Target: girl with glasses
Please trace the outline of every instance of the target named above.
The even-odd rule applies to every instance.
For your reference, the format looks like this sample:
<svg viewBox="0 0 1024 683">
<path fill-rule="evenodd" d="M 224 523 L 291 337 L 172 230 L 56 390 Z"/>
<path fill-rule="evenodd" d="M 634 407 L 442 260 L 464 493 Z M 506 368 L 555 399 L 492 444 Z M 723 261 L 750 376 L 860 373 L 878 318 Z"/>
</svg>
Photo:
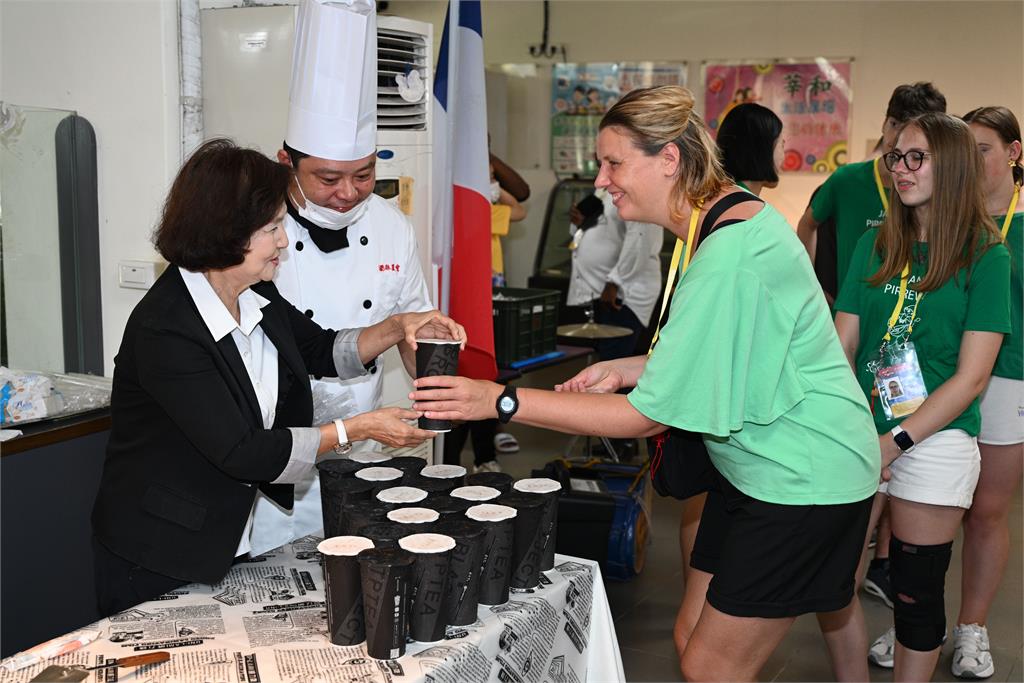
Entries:
<svg viewBox="0 0 1024 683">
<path fill-rule="evenodd" d="M 966 123 L 944 114 L 928 113 L 908 121 L 884 160 L 894 179 L 884 225 L 866 232 L 858 244 L 836 303 L 838 336 L 872 408 L 882 456 L 883 482 L 879 490 L 889 496 L 892 526 L 890 561 L 895 626 L 873 644 L 868 657 L 877 664 L 895 663 L 894 680 L 929 680 L 945 636 L 944 583 L 954 537 L 977 483 L 980 459 L 976 440 L 981 424 L 977 398 L 987 383 L 1005 332 L 1010 332 L 1009 255 L 984 204 L 982 161 Z M 902 391 L 888 392 L 888 385 L 895 380 Z M 880 514 L 881 504 L 875 502 L 873 518 Z"/>
<path fill-rule="evenodd" d="M 1020 490 L 1024 467 L 1024 348 L 1021 335 L 1023 298 L 1022 273 L 1024 266 L 1024 202 L 1018 201 L 1024 174 L 1021 158 L 1021 132 L 1016 116 L 1006 107 L 981 107 L 963 117 L 975 138 L 984 163 L 985 174 L 984 185 L 986 210 L 992 216 L 1011 255 L 1011 310 L 1012 332 L 1005 337 L 980 405 L 982 424 L 978 439 L 981 458 L 981 472 L 971 508 L 965 513 L 962 558 L 962 593 L 960 611 L 953 633 L 954 650 L 951 668 L 955 676 L 967 678 L 988 678 L 995 671 L 985 622 L 1005 569 L 1009 553 L 1008 515 L 1014 495 Z"/>
</svg>

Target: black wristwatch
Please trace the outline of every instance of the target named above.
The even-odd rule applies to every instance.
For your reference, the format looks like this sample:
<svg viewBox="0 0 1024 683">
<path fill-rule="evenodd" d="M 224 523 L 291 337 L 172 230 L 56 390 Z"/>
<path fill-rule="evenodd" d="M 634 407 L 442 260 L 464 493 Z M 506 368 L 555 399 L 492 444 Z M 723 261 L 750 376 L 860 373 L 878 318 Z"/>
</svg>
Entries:
<svg viewBox="0 0 1024 683">
<path fill-rule="evenodd" d="M 896 426 L 891 431 L 894 441 L 901 451 L 905 453 L 910 451 L 915 445 L 915 443 L 909 434 L 900 427 Z"/>
<path fill-rule="evenodd" d="M 512 385 L 507 385 L 496 401 L 497 418 L 500 423 L 507 424 L 518 410 L 519 406 L 519 402 L 516 392 L 516 387 Z"/>
</svg>

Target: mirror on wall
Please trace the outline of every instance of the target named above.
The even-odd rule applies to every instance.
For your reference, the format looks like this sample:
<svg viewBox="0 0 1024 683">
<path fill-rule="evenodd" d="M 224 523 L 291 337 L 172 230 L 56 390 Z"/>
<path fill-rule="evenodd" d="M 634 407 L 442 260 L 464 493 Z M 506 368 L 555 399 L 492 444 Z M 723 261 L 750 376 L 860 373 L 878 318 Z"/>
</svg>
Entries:
<svg viewBox="0 0 1024 683">
<path fill-rule="evenodd" d="M 89 122 L 72 111 L 22 106 L 0 101 L 0 365 L 16 370 L 103 375 L 95 134 Z"/>
</svg>

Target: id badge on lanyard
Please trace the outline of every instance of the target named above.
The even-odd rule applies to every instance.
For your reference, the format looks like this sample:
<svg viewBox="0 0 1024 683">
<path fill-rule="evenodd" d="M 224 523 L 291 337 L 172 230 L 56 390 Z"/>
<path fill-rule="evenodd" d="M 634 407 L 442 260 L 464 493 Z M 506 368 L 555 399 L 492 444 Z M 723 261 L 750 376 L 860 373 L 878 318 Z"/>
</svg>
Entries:
<svg viewBox="0 0 1024 683">
<path fill-rule="evenodd" d="M 916 321 L 916 313 L 924 294 L 918 293 L 909 320 L 900 321 L 909 281 L 910 269 L 908 264 L 904 268 L 901 278 L 899 298 L 889 320 L 886 334 L 875 358 L 867 362 L 867 368 L 873 375 L 875 388 L 887 419 L 903 418 L 915 412 L 928 396 L 915 346 L 909 339 Z M 903 341 L 897 342 L 893 340 L 893 333 L 899 334 Z"/>
</svg>

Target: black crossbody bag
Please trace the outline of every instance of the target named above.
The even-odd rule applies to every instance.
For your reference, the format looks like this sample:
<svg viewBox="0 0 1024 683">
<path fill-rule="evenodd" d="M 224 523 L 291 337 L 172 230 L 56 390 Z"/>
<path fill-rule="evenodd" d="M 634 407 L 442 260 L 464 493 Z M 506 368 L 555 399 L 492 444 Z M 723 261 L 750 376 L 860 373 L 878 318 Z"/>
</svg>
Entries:
<svg viewBox="0 0 1024 683">
<path fill-rule="evenodd" d="M 701 434 L 670 427 L 664 432 L 648 439 L 648 449 L 652 484 L 659 495 L 683 499 L 692 497 L 716 487 L 716 470 L 712 464 Z M 764 202 L 754 195 L 744 192 L 736 192 L 723 198 L 709 210 L 702 223 L 693 250 L 694 255 L 705 238 L 717 230 L 742 221 L 742 219 L 731 219 L 717 222 L 723 213 L 734 206 L 749 201 Z M 665 284 L 672 289 L 659 322 L 659 329 L 663 329 L 668 319 L 675 282 Z"/>
</svg>

